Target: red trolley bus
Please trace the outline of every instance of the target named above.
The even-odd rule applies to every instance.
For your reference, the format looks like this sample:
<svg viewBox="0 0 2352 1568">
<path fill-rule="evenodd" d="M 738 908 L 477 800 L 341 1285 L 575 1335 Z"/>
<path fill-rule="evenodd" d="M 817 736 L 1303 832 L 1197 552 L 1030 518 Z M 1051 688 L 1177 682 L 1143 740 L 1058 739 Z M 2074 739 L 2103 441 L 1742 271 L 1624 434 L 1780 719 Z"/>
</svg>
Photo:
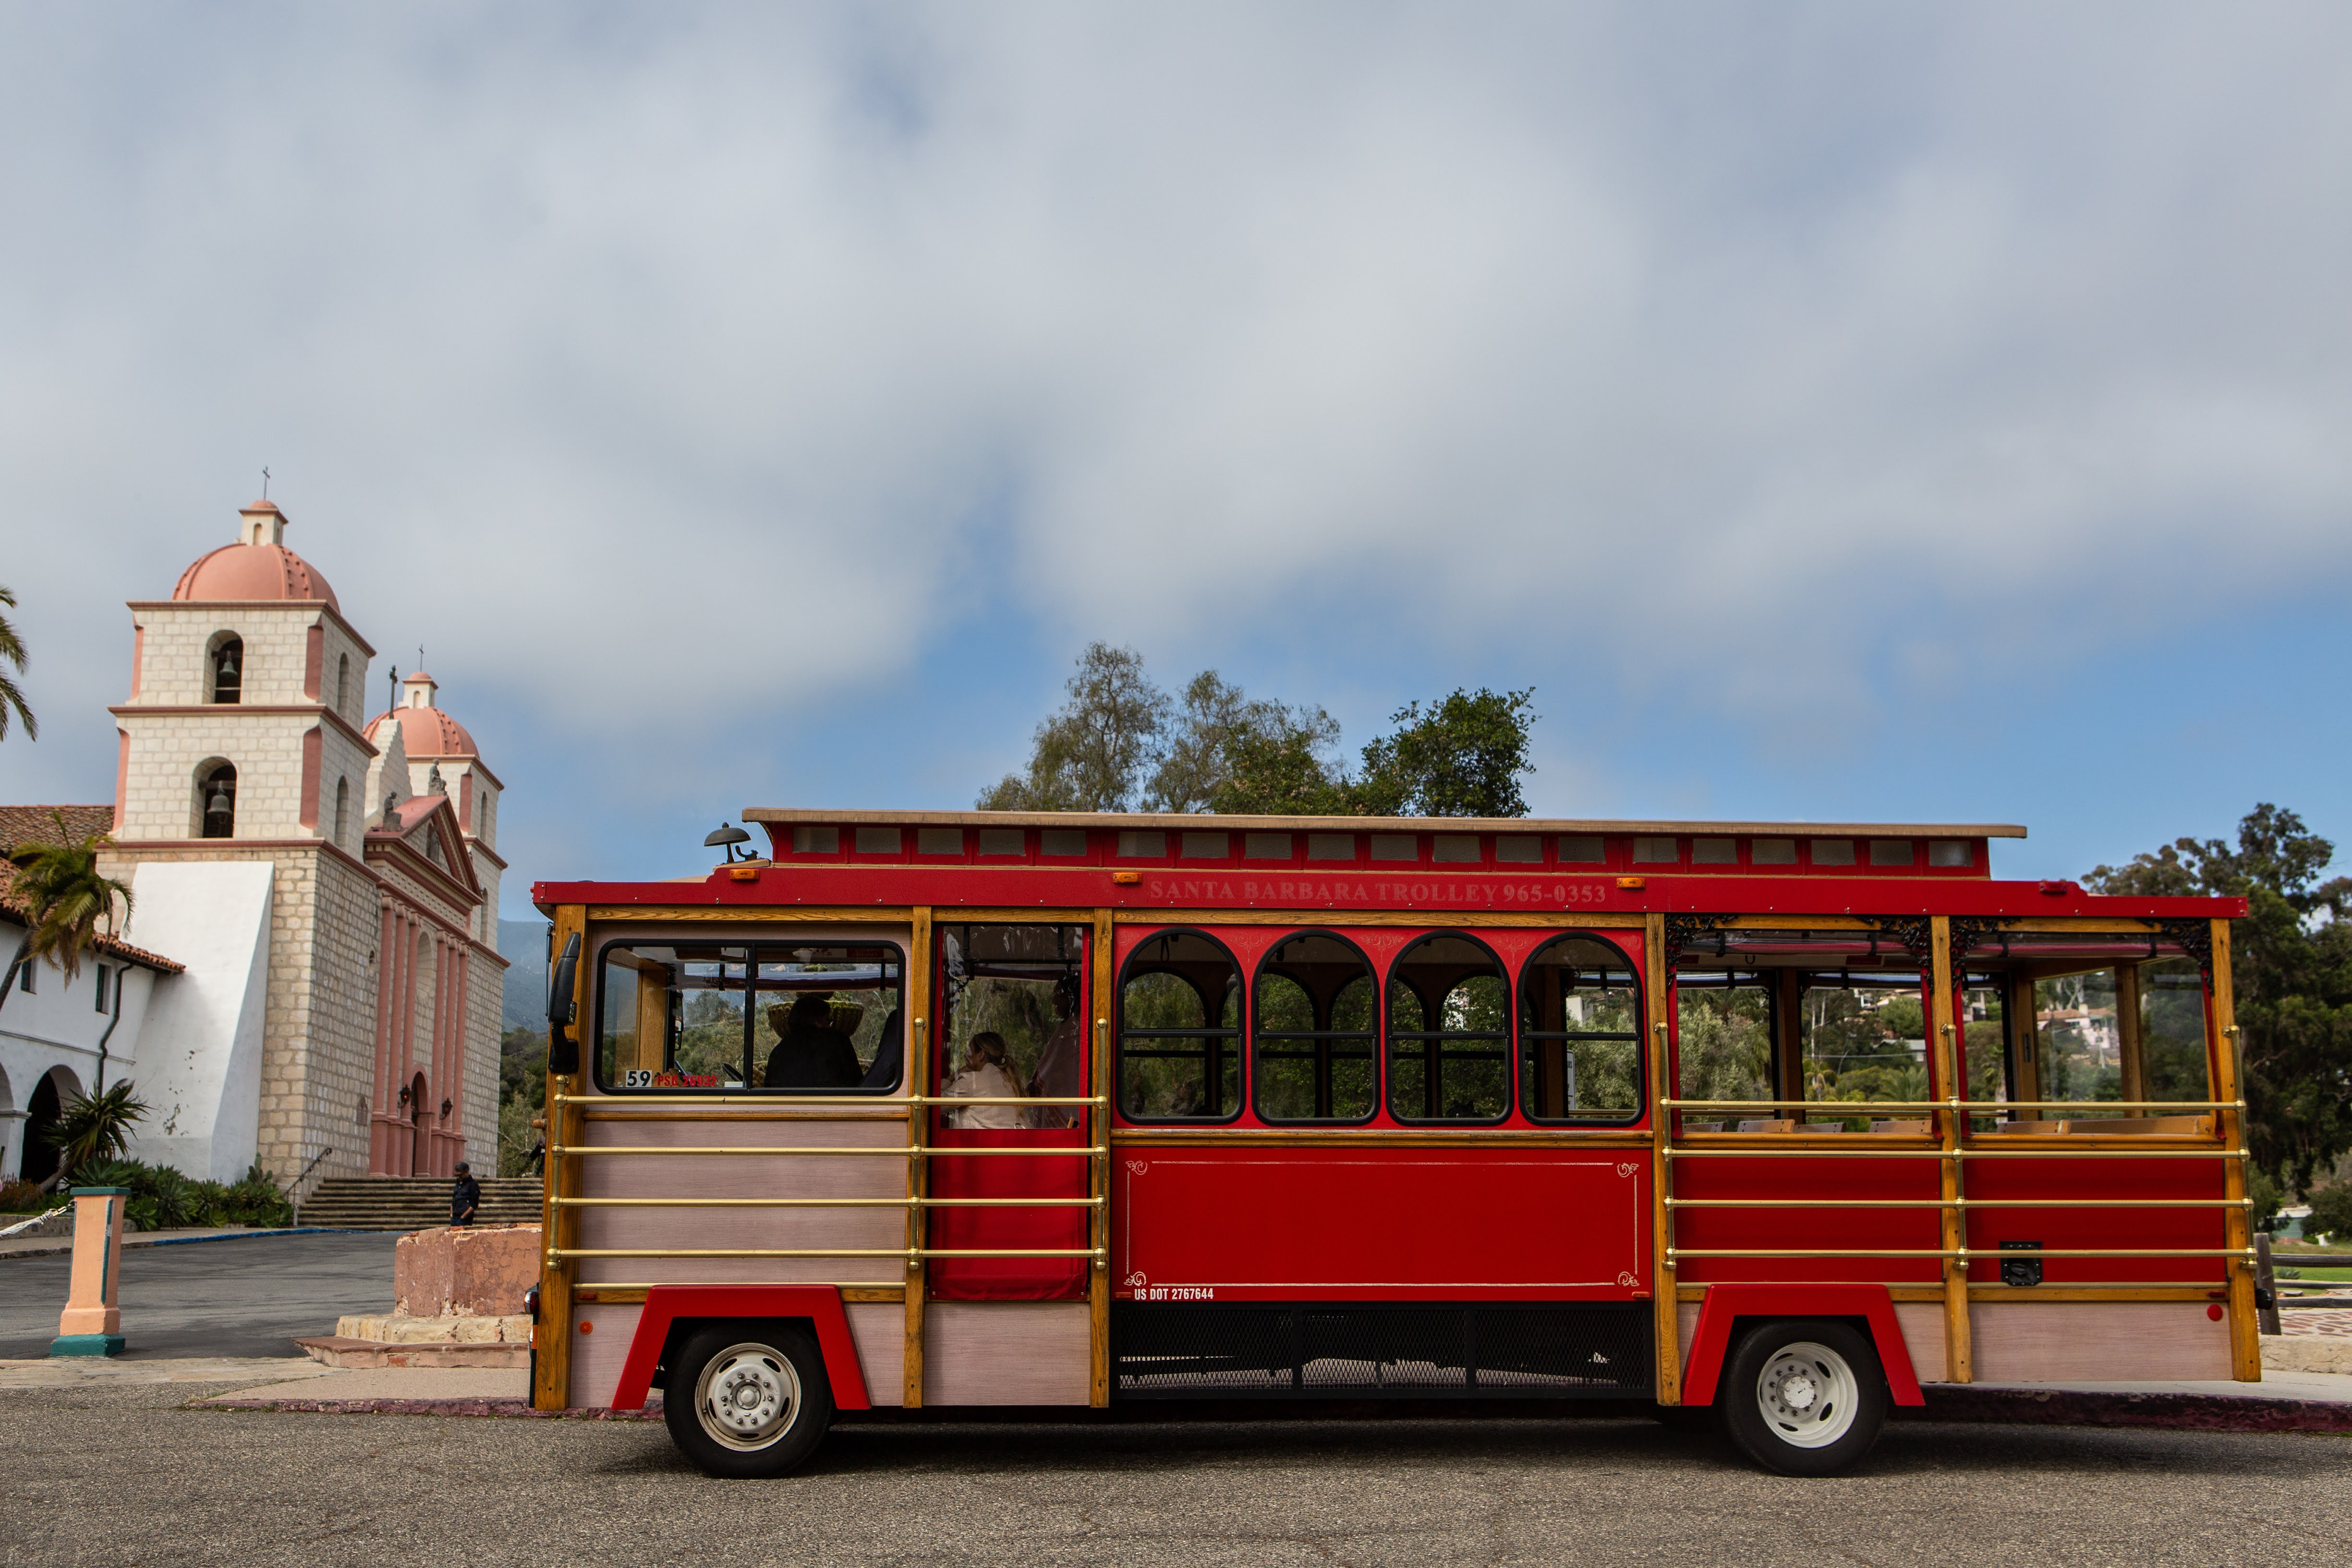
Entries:
<svg viewBox="0 0 2352 1568">
<path fill-rule="evenodd" d="M 778 1475 L 807 1455 L 837 1413 L 933 1406 L 1099 1406 L 1152 1400 L 1632 1400 L 1707 1407 L 1758 1463 L 1796 1475 L 1842 1468 L 1927 1383 L 2260 1377 L 2228 952 L 2239 900 L 2090 897 L 2073 883 L 1992 880 L 1988 848 L 2016 826 L 752 811 L 772 853 L 676 882 L 539 884 L 557 949 L 535 1404 L 640 1408 L 656 1386 L 675 1440 L 713 1474 Z"/>
</svg>

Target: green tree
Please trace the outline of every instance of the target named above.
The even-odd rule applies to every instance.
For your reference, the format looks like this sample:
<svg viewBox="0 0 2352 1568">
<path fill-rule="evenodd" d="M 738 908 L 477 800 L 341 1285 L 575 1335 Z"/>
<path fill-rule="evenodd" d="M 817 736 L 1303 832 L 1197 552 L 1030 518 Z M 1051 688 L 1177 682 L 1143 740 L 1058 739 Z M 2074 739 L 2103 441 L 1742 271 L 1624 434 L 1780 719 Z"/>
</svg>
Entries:
<svg viewBox="0 0 2352 1568">
<path fill-rule="evenodd" d="M 1364 815 L 1489 817 L 1523 817 L 1528 808 L 1517 779 L 1534 770 L 1528 759 L 1532 689 L 1497 693 L 1483 689 L 1474 692 L 1458 689 L 1423 711 L 1416 700 L 1391 715 L 1396 731 L 1364 747 L 1362 773 L 1354 788 Z"/>
<path fill-rule="evenodd" d="M 1292 806 L 1260 805 L 1255 798 L 1263 782 L 1241 783 L 1237 775 L 1244 767 L 1258 767 L 1270 752 L 1302 758 L 1328 782 L 1329 769 L 1321 760 L 1339 741 L 1339 724 L 1320 708 L 1293 708 L 1271 700 L 1246 698 L 1240 689 L 1223 681 L 1214 669 L 1202 672 L 1187 686 L 1145 801 L 1147 809 L 1171 812 L 1262 812 L 1292 810 Z"/>
<path fill-rule="evenodd" d="M 26 739 L 37 739 L 37 722 L 14 677 L 0 670 L 0 739 L 5 739 L 12 712 L 21 721 Z M 29 661 L 22 638 L 6 616 L 0 615 L 0 663 L 13 665 L 17 675 L 21 675 Z M 14 609 L 17 602 L 12 589 L 0 585 L 0 605 Z"/>
<path fill-rule="evenodd" d="M 2308 1195 L 2311 1211 L 2303 1228 L 2307 1239 L 2325 1234 L 2339 1242 L 2352 1238 L 2352 1184 L 2337 1183 L 2315 1188 Z"/>
<path fill-rule="evenodd" d="M 130 886 L 100 870 L 100 851 L 111 841 L 102 833 L 71 840 L 62 814 L 57 814 L 58 841 L 21 847 L 10 858 L 17 868 L 10 892 L 26 907 L 28 926 L 17 963 L 46 960 L 58 965 L 68 981 L 78 976 L 81 961 L 103 929 L 109 935 L 114 931 L 117 899 L 127 916 L 133 897 Z M 18 964 L 12 964 L 6 979 L 13 984 Z M 0 1000 L 5 1000 L 5 985 L 0 984 Z"/>
<path fill-rule="evenodd" d="M 2333 844 L 2309 832 L 2297 814 L 2264 802 L 2241 820 L 2235 846 L 2221 839 L 2182 838 L 2118 867 L 2098 866 L 2082 879 L 2094 892 L 2142 896 L 2213 895 L 2246 898 L 2250 914 L 2233 925 L 2231 963 L 2252 1149 L 2256 1163 L 2276 1174 L 2282 1186 L 2300 1191 L 2352 1145 L 2352 878 L 2318 879 L 2334 857 Z"/>
<path fill-rule="evenodd" d="M 982 810 L 1210 812 L 1228 815 L 1521 816 L 1528 809 L 1517 781 L 1528 773 L 1532 689 L 1517 692 L 1459 689 L 1424 708 L 1412 701 L 1391 716 L 1396 731 L 1363 747 L 1361 773 L 1351 776 L 1336 757 L 1340 727 L 1322 707 L 1250 698 L 1212 669 L 1195 676 L 1176 701 L 1149 680 L 1140 654 L 1096 642 L 1081 655 L 1063 708 L 1038 726 L 1025 772 L 1008 774 L 977 799 Z"/>
<path fill-rule="evenodd" d="M 982 810 L 1100 812 L 1129 810 L 1139 785 L 1160 759 L 1171 706 L 1168 697 L 1147 678 L 1141 654 L 1098 641 L 1088 645 L 1066 687 L 1069 699 L 1061 710 L 1040 724 L 1034 736 L 1032 757 L 1024 773 L 1009 773 L 978 798 Z"/>
</svg>

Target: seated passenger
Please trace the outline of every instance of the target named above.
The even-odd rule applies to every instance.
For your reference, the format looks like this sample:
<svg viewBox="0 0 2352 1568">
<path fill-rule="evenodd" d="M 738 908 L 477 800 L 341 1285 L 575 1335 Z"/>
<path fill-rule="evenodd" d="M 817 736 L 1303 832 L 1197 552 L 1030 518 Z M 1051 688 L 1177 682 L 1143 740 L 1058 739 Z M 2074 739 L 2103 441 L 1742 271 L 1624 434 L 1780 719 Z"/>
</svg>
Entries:
<svg viewBox="0 0 2352 1568">
<path fill-rule="evenodd" d="M 902 1072 L 904 1045 L 900 1010 L 894 1008 L 886 1018 L 873 1063 L 866 1070 L 858 1087 L 867 1089 L 887 1089 L 896 1085 Z"/>
<path fill-rule="evenodd" d="M 1007 1064 L 1007 1047 L 1002 1037 L 991 1031 L 976 1034 L 965 1047 L 965 1068 L 943 1090 L 944 1096 L 1005 1098 L 1019 1096 L 1021 1089 Z M 1023 1110 L 1017 1105 L 977 1105 L 951 1114 L 950 1125 L 969 1129 L 1011 1129 L 1022 1126 Z"/>
<path fill-rule="evenodd" d="M 856 1088 L 862 1076 L 850 1038 L 833 1026 L 830 998 L 814 994 L 796 1000 L 788 1009 L 781 1005 L 769 1009 L 769 1020 L 779 1039 L 766 1062 L 764 1087 L 788 1089 Z"/>
<path fill-rule="evenodd" d="M 1083 1094 L 1080 1079 L 1083 1026 L 1076 1015 L 1079 991 L 1076 977 L 1065 975 L 1056 984 L 1052 1004 L 1058 1022 L 1041 1052 L 1038 1065 L 1025 1090 L 1030 1096 L 1045 1099 L 1074 1098 Z M 1077 1124 L 1076 1107 L 1044 1106 L 1029 1110 L 1029 1126 L 1049 1129 L 1069 1128 Z"/>
</svg>

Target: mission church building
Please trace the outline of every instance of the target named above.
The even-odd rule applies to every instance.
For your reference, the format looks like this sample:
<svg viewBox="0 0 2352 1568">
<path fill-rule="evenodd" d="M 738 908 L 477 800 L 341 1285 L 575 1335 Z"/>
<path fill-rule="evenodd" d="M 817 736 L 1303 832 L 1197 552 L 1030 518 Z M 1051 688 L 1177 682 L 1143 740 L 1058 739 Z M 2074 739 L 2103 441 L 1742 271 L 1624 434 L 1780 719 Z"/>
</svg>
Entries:
<svg viewBox="0 0 2352 1568">
<path fill-rule="evenodd" d="M 189 565 L 167 599 L 133 601 L 130 693 L 112 712 L 120 737 L 108 868 L 132 884 L 136 904 L 122 940 L 180 968 L 155 975 L 135 1027 L 116 1026 L 109 1076 L 134 1078 L 149 1108 L 131 1152 L 195 1175 L 233 1180 L 256 1160 L 287 1184 L 334 1175 L 447 1175 L 461 1158 L 495 1171 L 501 982 L 506 964 L 495 951 L 499 784 L 465 728 L 436 707 L 437 684 L 420 669 L 400 681 L 393 706 L 368 719 L 363 703 L 373 647 L 346 619 L 327 580 L 283 543 L 287 517 L 265 500 L 243 509 L 237 538 Z M 26 1059 L 27 1041 L 10 1036 L 14 1081 L 80 1091 L 93 1065 L 61 1040 L 50 1068 Z M 11 1159 L 39 1132 L 10 1126 Z M 25 1088 L 0 1112 L 25 1118 Z M 16 1023 L 0 1002 L 0 1036 Z"/>
</svg>

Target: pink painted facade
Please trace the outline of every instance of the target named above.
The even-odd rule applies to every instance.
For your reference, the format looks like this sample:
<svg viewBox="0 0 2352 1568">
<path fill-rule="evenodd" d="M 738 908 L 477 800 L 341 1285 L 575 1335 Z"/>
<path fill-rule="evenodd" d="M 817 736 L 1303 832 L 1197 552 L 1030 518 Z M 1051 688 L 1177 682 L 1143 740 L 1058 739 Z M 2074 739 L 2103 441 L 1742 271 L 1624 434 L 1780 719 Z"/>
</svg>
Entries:
<svg viewBox="0 0 2352 1568">
<path fill-rule="evenodd" d="M 475 987 L 498 984 L 498 967 L 482 965 L 472 927 L 484 898 L 463 849 L 455 808 L 446 795 L 414 796 L 368 836 L 367 858 L 378 874 L 379 962 L 368 1173 L 391 1176 L 447 1176 L 467 1154 L 467 1068 Z"/>
</svg>

